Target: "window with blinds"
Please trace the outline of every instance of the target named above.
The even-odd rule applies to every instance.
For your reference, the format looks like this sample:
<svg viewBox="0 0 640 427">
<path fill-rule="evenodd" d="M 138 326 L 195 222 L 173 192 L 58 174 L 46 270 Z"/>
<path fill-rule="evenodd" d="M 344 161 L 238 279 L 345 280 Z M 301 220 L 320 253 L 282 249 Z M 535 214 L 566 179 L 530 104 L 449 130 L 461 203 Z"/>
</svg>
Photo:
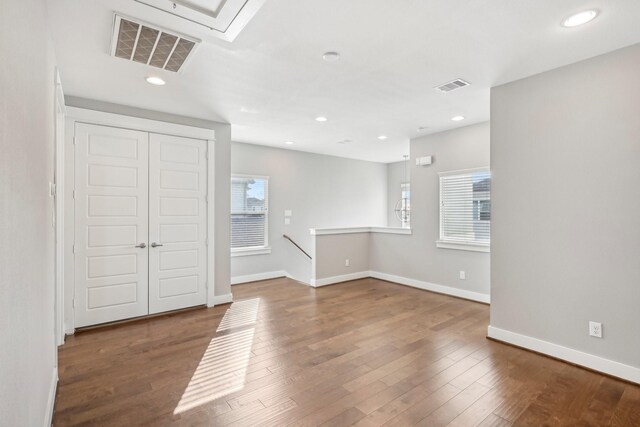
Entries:
<svg viewBox="0 0 640 427">
<path fill-rule="evenodd" d="M 490 247 L 491 201 L 491 176 L 488 168 L 462 171 L 440 173 L 440 239 L 438 243 L 438 247 L 459 248 L 448 244 L 459 245 L 462 250 L 464 245 Z"/>
<path fill-rule="evenodd" d="M 268 243 L 268 177 L 233 176 L 231 182 L 231 250 L 262 248 L 267 247 Z"/>
</svg>

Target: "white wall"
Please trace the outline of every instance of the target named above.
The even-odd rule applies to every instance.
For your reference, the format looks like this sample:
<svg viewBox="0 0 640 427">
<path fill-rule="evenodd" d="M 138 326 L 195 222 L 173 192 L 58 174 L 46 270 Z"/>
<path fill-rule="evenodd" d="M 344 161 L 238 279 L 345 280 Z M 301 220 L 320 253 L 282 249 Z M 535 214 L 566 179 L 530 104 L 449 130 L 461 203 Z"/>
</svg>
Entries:
<svg viewBox="0 0 640 427">
<path fill-rule="evenodd" d="M 402 194 L 401 189 L 401 185 L 406 182 L 408 177 L 405 176 L 405 161 L 387 164 L 387 192 L 388 220 L 387 225 L 390 227 L 402 227 L 402 222 L 397 217 L 395 210 L 396 204 L 401 198 Z M 407 176 L 410 173 L 411 165 L 406 163 Z"/>
<path fill-rule="evenodd" d="M 232 257 L 231 266 L 232 276 L 237 277 L 284 270 L 300 280 L 307 282 L 310 277 L 311 263 L 287 242 L 282 237 L 283 233 L 289 235 L 308 252 L 313 256 L 313 246 L 309 228 L 361 226 L 387 226 L 387 164 L 362 161 L 290 150 L 232 142 L 231 169 L 233 173 L 269 176 L 269 243 L 272 248 L 272 254 Z M 284 225 L 284 209 L 292 210 L 291 225 Z"/>
<path fill-rule="evenodd" d="M 640 382 L 640 196 L 640 43 L 627 48 L 492 89 L 491 98 L 491 160 L 493 172 L 493 198 L 491 326 L 536 339 L 635 367 L 635 381 Z M 598 339 L 587 336 L 589 320 L 603 323 L 604 338 Z"/>
<path fill-rule="evenodd" d="M 371 235 L 370 261 L 371 270 L 405 278 L 450 287 L 488 296 L 490 291 L 490 254 L 484 253 L 436 248 L 436 242 L 439 238 L 439 181 L 438 172 L 483 167 L 489 166 L 490 146 L 489 123 L 483 123 L 422 137 L 411 141 L 411 157 L 409 163 L 411 190 L 411 221 L 412 235 L 402 235 L 375 233 Z M 434 155 L 434 164 L 422 167 L 415 166 L 415 157 Z M 459 270 L 466 271 L 466 280 L 459 280 Z"/>
<path fill-rule="evenodd" d="M 0 424 L 8 426 L 42 426 L 49 421 L 51 399 L 55 384 L 56 347 L 54 341 L 54 233 L 52 221 L 54 201 L 48 194 L 48 186 L 54 175 L 54 57 L 45 16 L 47 8 L 43 0 L 26 0 L 17 2 L 3 2 L 0 17 L 0 55 L 3 63 L 0 75 Z"/>
</svg>

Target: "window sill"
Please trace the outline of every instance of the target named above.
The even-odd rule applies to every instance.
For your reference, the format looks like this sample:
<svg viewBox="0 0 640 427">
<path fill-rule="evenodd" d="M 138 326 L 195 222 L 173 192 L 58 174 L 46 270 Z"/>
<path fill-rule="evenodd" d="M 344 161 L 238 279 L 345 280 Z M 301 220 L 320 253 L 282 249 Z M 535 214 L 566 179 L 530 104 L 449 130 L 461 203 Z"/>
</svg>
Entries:
<svg viewBox="0 0 640 427">
<path fill-rule="evenodd" d="M 271 254 L 271 247 L 258 247 L 256 248 L 237 248 L 231 249 L 231 257 L 249 256 L 258 255 Z"/>
<path fill-rule="evenodd" d="M 466 243 L 446 241 L 439 240 L 435 242 L 438 248 L 460 250 L 469 251 L 490 253 L 490 244 L 470 243 Z"/>
</svg>

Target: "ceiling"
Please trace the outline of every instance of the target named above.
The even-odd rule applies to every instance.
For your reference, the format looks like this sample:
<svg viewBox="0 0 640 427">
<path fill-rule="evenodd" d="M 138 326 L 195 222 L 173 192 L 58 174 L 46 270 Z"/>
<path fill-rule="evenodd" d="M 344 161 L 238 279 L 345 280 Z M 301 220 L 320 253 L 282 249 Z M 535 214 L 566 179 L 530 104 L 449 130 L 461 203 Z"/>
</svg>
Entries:
<svg viewBox="0 0 640 427">
<path fill-rule="evenodd" d="M 267 0 L 232 43 L 210 35 L 209 30 L 132 0 L 49 0 L 48 9 L 65 94 L 232 124 L 232 139 L 238 141 L 380 162 L 400 161 L 407 151 L 409 138 L 489 120 L 489 87 L 505 83 L 640 42 L 640 2 L 636 0 L 547 0 L 525 1 L 503 0 L 328 0 L 317 1 Z M 182 72 L 177 74 L 109 56 L 114 11 L 203 40 Z M 560 25 L 563 18 L 575 12 L 596 7 L 601 13 L 592 23 L 568 30 Z M 468 81 L 472 85 L 444 95 L 433 88 L 457 78 Z M 168 82 L 157 88 L 144 82 L 148 75 L 158 75 Z M 321 55 L 328 51 L 338 51 L 341 56 L 337 62 L 324 62 Z M 313 119 L 321 115 L 330 119 L 321 124 Z M 454 115 L 466 116 L 462 122 L 450 121 Z M 389 137 L 383 141 L 376 138 L 382 134 Z"/>
</svg>

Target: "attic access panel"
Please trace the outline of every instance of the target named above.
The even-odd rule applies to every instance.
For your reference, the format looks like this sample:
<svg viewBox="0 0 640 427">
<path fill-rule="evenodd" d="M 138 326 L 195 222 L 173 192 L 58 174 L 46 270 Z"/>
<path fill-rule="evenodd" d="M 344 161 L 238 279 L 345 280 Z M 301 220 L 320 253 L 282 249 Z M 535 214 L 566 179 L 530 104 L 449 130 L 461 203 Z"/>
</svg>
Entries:
<svg viewBox="0 0 640 427">
<path fill-rule="evenodd" d="M 200 41 L 130 18 L 126 18 L 115 14 L 114 34 L 113 32 L 111 55 L 116 57 L 144 64 L 174 72 L 180 72 Z"/>
<path fill-rule="evenodd" d="M 134 0 L 139 3 L 167 13 L 210 30 L 214 36 L 231 42 L 244 28 L 263 4 L 265 0 Z"/>
</svg>

